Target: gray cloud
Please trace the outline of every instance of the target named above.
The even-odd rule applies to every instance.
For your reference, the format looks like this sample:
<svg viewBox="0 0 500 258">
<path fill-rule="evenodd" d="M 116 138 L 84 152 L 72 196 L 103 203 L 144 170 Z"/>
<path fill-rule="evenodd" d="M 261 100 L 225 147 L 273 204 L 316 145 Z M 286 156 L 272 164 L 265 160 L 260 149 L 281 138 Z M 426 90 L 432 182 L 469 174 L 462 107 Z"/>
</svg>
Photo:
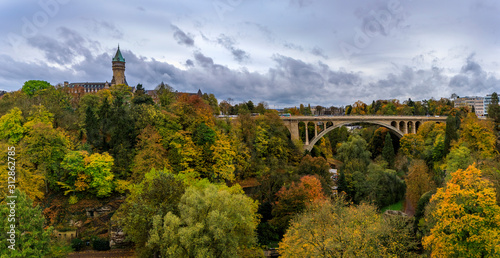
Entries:
<svg viewBox="0 0 500 258">
<path fill-rule="evenodd" d="M 292 5 L 296 5 L 300 7 L 305 7 L 312 4 L 313 2 L 314 4 L 314 0 L 290 0 L 290 4 Z"/>
<path fill-rule="evenodd" d="M 54 62 L 60 64 L 65 64 L 69 63 L 73 60 L 76 55 L 70 48 L 63 44 L 60 44 L 57 40 L 44 36 L 38 36 L 28 39 L 28 44 L 43 51 L 44 55 L 48 61 Z"/>
<path fill-rule="evenodd" d="M 188 59 L 187 61 L 186 59 L 185 66 L 190 67 L 194 67 L 194 62 L 192 60 Z"/>
<path fill-rule="evenodd" d="M 407 66 L 400 67 L 397 72 L 389 73 L 385 78 L 370 82 L 364 82 L 362 73 L 340 69 L 334 69 L 323 63 L 308 63 L 298 59 L 277 54 L 272 57 L 274 64 L 267 72 L 251 72 L 245 69 L 237 70 L 216 63 L 214 59 L 199 52 L 193 52 L 194 61 L 188 58 L 185 71 L 168 63 L 139 56 L 125 48 L 121 50 L 127 61 L 126 77 L 131 86 L 141 82 L 147 89 L 151 89 L 163 81 L 180 91 L 194 92 L 200 89 L 204 92 L 214 93 L 219 100 L 231 98 L 237 101 L 251 100 L 255 102 L 266 101 L 272 105 L 285 106 L 294 106 L 301 103 L 314 105 L 335 106 L 351 104 L 358 99 L 367 102 L 378 99 L 398 99 L 403 100 L 409 98 L 416 100 L 440 96 L 448 96 L 455 92 L 459 95 L 469 94 L 466 89 L 475 82 L 482 82 L 482 88 L 472 88 L 470 92 L 484 92 L 484 94 L 493 92 L 493 85 L 499 85 L 500 81 L 480 70 L 480 64 L 471 59 L 466 59 L 462 71 L 451 78 L 445 75 L 442 68 L 432 67 L 425 69 L 418 69 Z M 0 66 L 6 67 L 0 71 L 0 88 L 7 88 L 2 85 L 8 81 L 19 81 L 18 89 L 22 84 L 20 80 L 35 79 L 44 79 L 54 84 L 66 81 L 109 81 L 112 75 L 110 62 L 113 53 L 102 53 L 88 57 L 84 56 L 84 60 L 71 66 L 71 72 L 62 68 L 55 68 L 43 63 L 29 63 L 17 62 L 5 55 L 0 55 Z M 63 43 L 49 41 L 50 45 L 58 46 Z M 460 79 L 464 80 L 463 85 L 456 85 Z"/>
<path fill-rule="evenodd" d="M 206 68 L 212 67 L 214 64 L 213 59 L 202 54 L 203 53 L 197 52 L 194 55 L 194 57 L 198 64 L 203 67 Z"/>
<path fill-rule="evenodd" d="M 73 62 L 77 56 L 84 56 L 88 58 L 92 56 L 91 49 L 98 49 L 100 45 L 96 42 L 92 42 L 85 39 L 76 32 L 65 27 L 59 27 L 57 30 L 59 36 L 62 40 L 61 41 L 42 35 L 38 35 L 27 40 L 28 44 L 42 51 L 47 60 L 62 65 L 68 64 Z"/>
<path fill-rule="evenodd" d="M 324 59 L 328 59 L 328 57 L 324 52 L 324 50 L 318 47 L 314 47 L 311 51 L 311 55 L 312 54 L 316 56 L 323 57 Z"/>
<path fill-rule="evenodd" d="M 174 31 L 173 37 L 177 40 L 177 43 L 181 45 L 185 45 L 190 47 L 194 46 L 194 40 L 192 36 L 187 34 L 176 26 L 175 25 L 171 25 L 171 26 Z"/>
<path fill-rule="evenodd" d="M 119 38 L 127 64 L 127 81 L 132 84 L 142 83 L 150 89 L 163 80 L 181 91 L 196 91 L 199 87 L 205 92 L 213 92 L 220 99 L 228 98 L 268 102 L 272 105 L 297 105 L 301 103 L 328 105 L 350 104 L 359 99 L 370 102 L 374 99 L 422 99 L 446 97 L 453 93 L 460 95 L 483 95 L 498 90 L 500 74 L 498 25 L 500 21 L 498 3 L 494 1 L 475 1 L 471 3 L 452 1 L 402 1 L 380 0 L 365 2 L 336 0 L 332 1 L 299 0 L 279 1 L 245 1 L 240 4 L 227 9 L 221 19 L 211 2 L 173 1 L 144 2 L 140 4 L 125 1 L 119 6 L 107 2 L 90 0 L 89 6 L 78 2 L 59 5 L 59 12 L 50 15 L 46 24 L 34 21 L 35 16 L 47 11 L 38 5 L 27 7 L 19 2 L 6 5 L 0 33 L 7 36 L 0 43 L 0 88 L 18 90 L 24 81 L 31 79 L 43 79 L 53 83 L 67 81 L 109 81 L 112 75 L 111 62 Z M 366 45 L 360 46 L 358 34 L 377 23 L 386 9 L 392 14 L 385 28 L 371 27 L 372 31 L 383 37 L 372 36 Z M 359 51 L 348 58 L 339 46 L 341 41 L 353 46 Z M 173 20 L 181 28 L 173 27 L 170 33 L 165 34 L 165 24 Z M 393 14 L 388 7 L 388 3 L 399 3 L 401 10 Z M 27 34 L 25 17 L 34 27 L 33 36 Z M 196 27 L 196 35 L 191 35 L 183 25 Z M 18 35 L 18 43 L 8 33 Z M 100 8 L 89 8 L 97 4 Z"/>
<path fill-rule="evenodd" d="M 458 90 L 457 94 L 461 96 L 465 94 L 472 95 L 476 95 L 480 94 L 482 95 L 491 93 L 497 91 L 500 84 L 500 80 L 484 71 L 480 64 L 475 61 L 475 54 L 471 54 L 466 58 L 465 63 L 461 68 L 460 73 L 452 77 L 449 83 L 449 87 Z"/>
<path fill-rule="evenodd" d="M 235 40 L 223 34 L 222 34 L 218 37 L 217 42 L 225 48 L 230 51 L 233 56 L 234 60 L 240 63 L 249 59 L 250 57 L 248 53 L 243 50 L 236 48 L 235 47 Z"/>
<path fill-rule="evenodd" d="M 381 79 L 373 83 L 369 83 L 362 94 L 367 100 L 371 95 L 373 99 L 399 99 L 401 100 L 411 98 L 415 100 L 424 99 L 428 99 L 432 97 L 445 96 L 451 95 L 451 89 L 445 86 L 448 84 L 449 78 L 443 74 L 443 69 L 432 67 L 425 69 L 418 69 L 407 66 L 403 66 L 397 73 L 391 73 L 387 75 L 385 79 Z"/>
<path fill-rule="evenodd" d="M 303 51 L 303 47 L 300 46 L 293 43 L 287 43 L 289 42 L 285 43 L 282 45 L 286 48 L 299 51 Z"/>
<path fill-rule="evenodd" d="M 93 29 L 92 27 L 93 32 L 99 35 L 107 37 L 110 37 L 114 39 L 123 39 L 124 35 L 122 31 L 117 28 L 113 23 L 106 21 L 93 18 L 92 20 L 91 20 L 93 24 Z"/>
</svg>

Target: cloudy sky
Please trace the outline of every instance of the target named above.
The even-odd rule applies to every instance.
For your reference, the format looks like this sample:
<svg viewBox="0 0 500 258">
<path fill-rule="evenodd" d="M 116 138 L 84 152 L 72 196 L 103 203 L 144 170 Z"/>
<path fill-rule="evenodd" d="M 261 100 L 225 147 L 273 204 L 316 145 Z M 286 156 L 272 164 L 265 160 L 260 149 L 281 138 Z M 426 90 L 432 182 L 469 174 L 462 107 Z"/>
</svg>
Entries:
<svg viewBox="0 0 500 258">
<path fill-rule="evenodd" d="M 142 84 L 150 90 L 163 81 L 179 91 L 194 92 L 200 89 L 204 92 L 213 93 L 220 100 L 232 99 L 234 103 L 251 100 L 256 103 L 264 101 L 274 108 L 304 104 L 331 106 L 347 105 L 359 100 L 369 103 L 373 100 L 382 99 L 417 100 L 446 97 L 454 93 L 460 96 L 471 95 L 481 96 L 500 90 L 500 2 L 493 0 L 460 1 L 400 0 L 362 1 L 328 0 L 245 0 L 121 1 L 33 0 L 14 1 L 0 0 L 0 89 L 18 90 L 25 81 L 35 79 L 48 81 L 54 85 L 65 82 L 112 81 L 111 61 L 118 44 L 126 61 L 126 77 L 130 85 Z"/>
</svg>

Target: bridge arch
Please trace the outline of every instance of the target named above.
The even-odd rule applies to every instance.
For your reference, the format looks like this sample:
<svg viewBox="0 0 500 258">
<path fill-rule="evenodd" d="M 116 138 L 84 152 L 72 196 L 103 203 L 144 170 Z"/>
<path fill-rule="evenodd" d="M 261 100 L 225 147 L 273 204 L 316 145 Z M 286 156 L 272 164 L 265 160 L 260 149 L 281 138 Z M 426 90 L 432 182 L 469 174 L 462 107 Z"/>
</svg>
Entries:
<svg viewBox="0 0 500 258">
<path fill-rule="evenodd" d="M 305 146 L 307 151 L 311 151 L 315 144 L 320 139 L 329 132 L 336 128 L 338 128 L 346 125 L 360 123 L 366 123 L 373 124 L 385 127 L 392 131 L 394 133 L 400 138 L 404 137 L 404 133 L 397 128 L 392 125 L 394 123 L 391 123 L 391 125 L 385 123 L 374 121 L 363 121 L 359 120 L 361 121 L 351 121 L 341 122 L 337 124 L 333 124 L 332 126 L 328 127 L 320 133 L 317 136 L 310 140 L 309 145 Z"/>
</svg>

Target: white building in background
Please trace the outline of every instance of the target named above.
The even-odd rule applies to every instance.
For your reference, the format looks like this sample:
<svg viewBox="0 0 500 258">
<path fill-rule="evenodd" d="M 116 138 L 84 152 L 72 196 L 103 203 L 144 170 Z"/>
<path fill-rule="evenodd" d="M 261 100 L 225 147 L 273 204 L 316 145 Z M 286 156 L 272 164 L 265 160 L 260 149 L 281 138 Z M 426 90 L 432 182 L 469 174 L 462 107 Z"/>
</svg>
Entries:
<svg viewBox="0 0 500 258">
<path fill-rule="evenodd" d="M 477 116 L 484 116 L 487 108 L 487 105 L 485 105 L 485 97 L 473 96 L 465 96 L 467 97 L 456 98 L 454 103 L 454 107 L 469 107 L 470 110 L 474 109 Z M 488 96 L 490 96 L 489 100 L 491 103 L 491 95 Z"/>
</svg>

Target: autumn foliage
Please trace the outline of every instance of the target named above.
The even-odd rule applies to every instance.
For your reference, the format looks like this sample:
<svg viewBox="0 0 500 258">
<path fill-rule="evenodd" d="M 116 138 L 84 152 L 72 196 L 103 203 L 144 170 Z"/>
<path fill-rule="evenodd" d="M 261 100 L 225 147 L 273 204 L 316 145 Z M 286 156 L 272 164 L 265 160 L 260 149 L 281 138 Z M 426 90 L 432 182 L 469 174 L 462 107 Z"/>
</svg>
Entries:
<svg viewBox="0 0 500 258">
<path fill-rule="evenodd" d="M 464 170 L 460 169 L 452 174 L 452 178 L 444 188 L 439 188 L 436 194 L 432 197 L 431 202 L 435 204 L 435 209 L 431 211 L 430 217 L 427 220 L 431 222 L 435 220 L 435 225 L 431 230 L 430 235 L 424 238 L 422 243 L 425 248 L 431 251 L 431 257 L 496 257 L 500 256 L 500 208 L 496 202 L 496 195 L 491 183 L 481 177 L 481 171 L 473 165 Z"/>
<path fill-rule="evenodd" d="M 292 182 L 289 188 L 282 187 L 276 195 L 278 200 L 274 203 L 273 213 L 274 217 L 272 223 L 281 228 L 286 228 L 291 217 L 305 209 L 309 205 L 317 201 L 323 200 L 327 197 L 324 196 L 320 181 L 317 176 L 307 175 L 301 178 L 299 183 Z"/>
</svg>

